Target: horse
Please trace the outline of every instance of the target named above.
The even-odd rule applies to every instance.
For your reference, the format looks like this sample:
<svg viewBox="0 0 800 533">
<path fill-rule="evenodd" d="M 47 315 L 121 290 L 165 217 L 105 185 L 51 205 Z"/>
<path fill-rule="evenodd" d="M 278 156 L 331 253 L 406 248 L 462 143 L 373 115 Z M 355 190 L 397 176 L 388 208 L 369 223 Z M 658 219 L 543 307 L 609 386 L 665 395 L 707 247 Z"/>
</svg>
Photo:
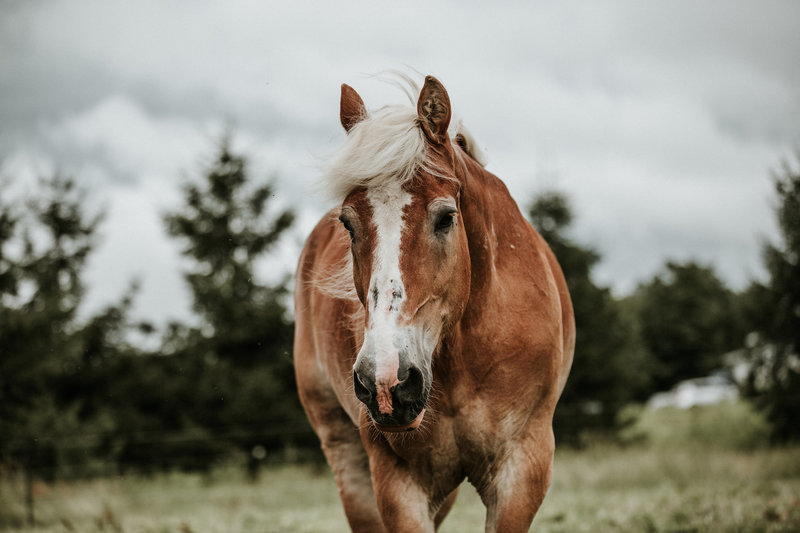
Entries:
<svg viewBox="0 0 800 533">
<path fill-rule="evenodd" d="M 358 93 L 346 84 L 341 85 L 340 120 L 346 134 L 341 148 L 333 154 L 325 171 L 325 183 L 340 204 L 321 219 L 304 243 L 296 273 L 294 363 L 299 397 L 333 473 L 350 528 L 355 532 L 435 532 L 455 501 L 459 484 L 468 479 L 486 507 L 486 532 L 527 532 L 550 485 L 555 445 L 551 419 L 572 365 L 575 337 L 572 304 L 561 269 L 546 242 L 525 219 L 502 181 L 485 169 L 472 135 L 452 117 L 449 95 L 439 80 L 427 75 L 422 88 L 411 87 L 412 106 L 392 105 L 369 111 Z"/>
</svg>

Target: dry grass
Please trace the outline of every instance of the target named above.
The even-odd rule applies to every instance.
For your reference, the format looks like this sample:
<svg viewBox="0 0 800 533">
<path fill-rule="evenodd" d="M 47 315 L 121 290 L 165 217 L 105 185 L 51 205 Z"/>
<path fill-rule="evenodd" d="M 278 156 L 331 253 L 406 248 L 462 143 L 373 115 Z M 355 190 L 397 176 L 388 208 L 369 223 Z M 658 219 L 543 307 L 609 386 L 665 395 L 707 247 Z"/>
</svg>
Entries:
<svg viewBox="0 0 800 533">
<path fill-rule="evenodd" d="M 749 426 L 743 420 L 749 416 L 737 410 L 739 431 L 731 438 L 713 438 L 712 420 L 718 420 L 725 408 L 703 412 L 666 412 L 647 415 L 632 431 L 646 439 L 628 447 L 599 444 L 583 451 L 560 450 L 557 454 L 554 483 L 532 529 L 538 532 L 779 532 L 800 531 L 800 448 L 766 449 L 756 437 L 742 437 L 741 431 L 756 431 L 758 420 Z M 299 464 L 268 468 L 258 483 L 247 483 L 239 471 L 217 471 L 213 475 L 167 474 L 154 477 L 125 477 L 37 486 L 37 528 L 23 528 L 24 514 L 21 483 L 0 482 L 0 530 L 40 532 L 213 532 L 331 532 L 348 531 L 336 489 L 328 470 Z M 440 530 L 445 533 L 483 532 L 484 508 L 472 487 L 463 486 L 457 504 Z M 685 435 L 677 442 L 675 432 Z"/>
</svg>

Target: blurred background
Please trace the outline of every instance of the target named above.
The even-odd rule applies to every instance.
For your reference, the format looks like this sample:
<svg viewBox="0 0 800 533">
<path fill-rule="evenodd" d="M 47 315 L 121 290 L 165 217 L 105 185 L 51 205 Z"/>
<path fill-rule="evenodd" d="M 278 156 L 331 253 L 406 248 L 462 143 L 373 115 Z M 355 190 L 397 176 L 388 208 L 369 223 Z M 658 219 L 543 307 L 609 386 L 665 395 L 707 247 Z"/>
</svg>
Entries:
<svg viewBox="0 0 800 533">
<path fill-rule="evenodd" d="M 321 164 L 342 142 L 338 100 L 343 81 L 357 89 L 369 108 L 406 101 L 404 93 L 383 80 L 386 70 L 438 77 L 448 89 L 453 106 L 520 207 L 553 248 L 567 276 L 579 331 L 573 372 L 553 423 L 567 474 L 559 477 L 537 523 L 553 531 L 580 531 L 580 524 L 612 530 L 704 530 L 722 516 L 732 517 L 731 530 L 800 526 L 800 379 L 800 5 L 796 2 L 545 3 L 356 3 L 36 1 L 2 0 L 0 4 L 0 529 L 140 530 L 133 495 L 193 486 L 190 500 L 213 501 L 213 481 L 260 488 L 282 504 L 249 518 L 240 508 L 223 526 L 190 522 L 198 509 L 176 505 L 153 527 L 173 531 L 339 531 L 345 525 L 315 439 L 296 397 L 292 366 L 293 313 L 291 295 L 296 259 L 307 233 L 332 204 L 321 190 Z M 603 518 L 590 496 L 578 522 L 558 498 L 582 487 L 611 494 L 606 486 L 581 481 L 582 461 L 606 459 L 611 477 L 634 449 L 644 465 L 662 465 L 650 479 L 622 480 L 638 489 L 672 478 L 674 514 L 659 516 L 657 496 Z M 756 465 L 764 475 L 764 491 L 730 496 L 751 505 L 734 513 L 716 498 L 689 508 L 680 491 L 722 449 L 731 455 L 713 473 L 729 485 L 751 472 L 730 465 Z M 302 521 L 310 506 L 298 495 L 318 486 L 332 511 L 315 522 Z"/>
</svg>

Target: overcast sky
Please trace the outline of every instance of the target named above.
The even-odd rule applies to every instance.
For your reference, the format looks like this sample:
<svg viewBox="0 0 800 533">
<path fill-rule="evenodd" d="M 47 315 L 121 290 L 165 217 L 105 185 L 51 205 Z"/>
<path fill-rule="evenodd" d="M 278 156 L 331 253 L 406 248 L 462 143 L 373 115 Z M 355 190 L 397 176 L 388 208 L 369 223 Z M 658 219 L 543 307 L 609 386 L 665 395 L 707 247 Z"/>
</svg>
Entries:
<svg viewBox="0 0 800 533">
<path fill-rule="evenodd" d="M 133 276 L 143 282 L 136 313 L 157 322 L 188 316 L 189 296 L 180 276 L 179 244 L 166 237 L 160 215 L 179 204 L 179 183 L 200 173 L 225 125 L 233 125 L 236 146 L 252 158 L 253 178 L 277 180 L 275 205 L 292 206 L 299 214 L 298 224 L 262 274 L 276 276 L 293 270 L 302 239 L 330 204 L 314 192 L 318 163 L 343 141 L 338 116 L 339 85 L 344 81 L 359 90 L 369 108 L 404 101 L 404 94 L 369 75 L 409 66 L 444 82 L 454 108 L 489 157 L 488 169 L 503 179 L 523 209 L 538 191 L 561 188 L 572 201 L 576 217 L 571 237 L 603 255 L 594 277 L 621 295 L 653 276 L 667 259 L 695 259 L 711 265 L 730 286 L 737 289 L 763 274 L 759 253 L 762 240 L 775 235 L 770 173 L 800 145 L 800 1 L 615 2 L 252 2 L 74 0 L 49 2 L 0 0 L 0 172 L 29 187 L 57 168 L 73 176 L 89 190 L 92 204 L 107 209 L 101 240 L 87 271 L 90 308 L 117 300 Z"/>
</svg>

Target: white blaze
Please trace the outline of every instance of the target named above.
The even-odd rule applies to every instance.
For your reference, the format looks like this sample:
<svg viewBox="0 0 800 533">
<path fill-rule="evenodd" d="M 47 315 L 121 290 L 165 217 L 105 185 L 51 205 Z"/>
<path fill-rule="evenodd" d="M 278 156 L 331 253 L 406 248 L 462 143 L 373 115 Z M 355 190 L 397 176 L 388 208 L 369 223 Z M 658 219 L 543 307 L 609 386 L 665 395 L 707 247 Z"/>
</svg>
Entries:
<svg viewBox="0 0 800 533">
<path fill-rule="evenodd" d="M 390 388 L 398 383 L 399 358 L 400 346 L 407 343 L 399 340 L 400 329 L 398 324 L 402 302 L 405 298 L 405 290 L 400 269 L 400 248 L 404 224 L 402 218 L 403 208 L 411 202 L 411 195 L 402 189 L 400 184 L 388 185 L 368 192 L 368 199 L 373 211 L 373 220 L 377 235 L 372 273 L 366 300 L 369 316 L 364 345 L 372 348 L 375 359 L 375 377 L 379 408 L 384 414 L 391 414 L 392 410 Z"/>
</svg>

